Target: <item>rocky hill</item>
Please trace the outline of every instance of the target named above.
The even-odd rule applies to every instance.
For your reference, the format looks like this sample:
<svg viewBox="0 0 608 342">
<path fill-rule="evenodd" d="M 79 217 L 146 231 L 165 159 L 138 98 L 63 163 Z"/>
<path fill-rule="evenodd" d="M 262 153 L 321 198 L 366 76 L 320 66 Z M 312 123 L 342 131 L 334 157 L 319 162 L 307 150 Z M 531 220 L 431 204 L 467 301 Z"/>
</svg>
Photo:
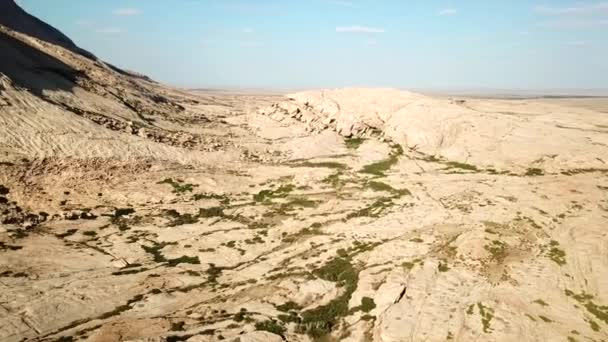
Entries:
<svg viewBox="0 0 608 342">
<path fill-rule="evenodd" d="M 217 150 L 217 143 L 207 136 L 174 128 L 184 123 L 209 122 L 205 114 L 191 107 L 202 101 L 190 94 L 155 83 L 145 77 L 118 69 L 85 52 L 57 30 L 24 12 L 13 1 L 3 0 L 0 18 L 0 104 L 5 115 L 3 124 L 0 128 L 0 155 L 25 155 L 38 158 L 53 156 L 103 157 L 108 158 L 147 157 L 172 159 L 189 158 L 171 147 L 185 147 L 197 150 Z M 109 142 L 100 149 L 90 145 L 96 139 L 104 139 Z"/>
</svg>

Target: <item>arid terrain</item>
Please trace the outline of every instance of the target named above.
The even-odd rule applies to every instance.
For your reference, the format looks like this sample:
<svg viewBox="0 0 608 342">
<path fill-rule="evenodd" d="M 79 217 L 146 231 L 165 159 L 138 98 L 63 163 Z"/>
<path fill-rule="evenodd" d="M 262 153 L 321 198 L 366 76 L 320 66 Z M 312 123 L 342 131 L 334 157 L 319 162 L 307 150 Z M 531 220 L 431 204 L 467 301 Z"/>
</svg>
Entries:
<svg viewBox="0 0 608 342">
<path fill-rule="evenodd" d="M 5 21 L 0 26 L 0 341 L 365 341 L 608 341 L 608 99 L 496 99 L 432 97 L 393 89 L 342 89 L 304 92 L 283 96 L 181 90 L 161 85 L 139 74 L 119 69 L 49 33 L 44 23 L 33 21 L 26 31 Z"/>
</svg>

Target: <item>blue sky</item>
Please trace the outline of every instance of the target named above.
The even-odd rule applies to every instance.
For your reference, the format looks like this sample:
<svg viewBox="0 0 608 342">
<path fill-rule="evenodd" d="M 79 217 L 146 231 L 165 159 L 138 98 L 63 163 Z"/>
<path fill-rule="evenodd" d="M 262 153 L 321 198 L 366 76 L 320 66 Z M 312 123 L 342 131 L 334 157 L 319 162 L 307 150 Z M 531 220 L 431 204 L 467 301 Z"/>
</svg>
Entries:
<svg viewBox="0 0 608 342">
<path fill-rule="evenodd" d="M 63 31 L 82 47 L 116 65 L 141 72 L 163 82 L 185 87 L 223 87 L 289 89 L 351 86 L 381 86 L 420 89 L 555 89 L 608 88 L 608 1 L 522 0 L 424 0 L 179 0 L 19 0 L 20 4 L 28 11 Z"/>
</svg>

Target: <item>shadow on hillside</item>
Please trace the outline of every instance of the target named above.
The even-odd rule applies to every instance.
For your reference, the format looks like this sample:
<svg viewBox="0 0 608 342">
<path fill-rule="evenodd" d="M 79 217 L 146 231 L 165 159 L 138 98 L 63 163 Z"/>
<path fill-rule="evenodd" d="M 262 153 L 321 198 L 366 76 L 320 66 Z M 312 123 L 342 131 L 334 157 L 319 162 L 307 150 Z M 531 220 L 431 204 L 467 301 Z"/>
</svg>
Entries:
<svg viewBox="0 0 608 342">
<path fill-rule="evenodd" d="M 8 76 L 15 84 L 26 88 L 36 95 L 42 96 L 42 90 L 60 90 L 71 91 L 75 86 L 75 80 L 81 73 L 68 65 L 53 57 L 0 31 L 0 72 Z"/>
</svg>

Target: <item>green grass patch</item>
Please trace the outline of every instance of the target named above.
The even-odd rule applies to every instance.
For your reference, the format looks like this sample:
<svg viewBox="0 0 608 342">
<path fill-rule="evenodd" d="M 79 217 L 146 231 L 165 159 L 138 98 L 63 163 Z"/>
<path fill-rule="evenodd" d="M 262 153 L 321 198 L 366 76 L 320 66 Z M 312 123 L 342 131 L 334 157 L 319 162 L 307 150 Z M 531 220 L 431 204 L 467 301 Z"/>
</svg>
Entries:
<svg viewBox="0 0 608 342">
<path fill-rule="evenodd" d="M 174 227 L 183 225 L 188 224 L 193 224 L 198 222 L 198 218 L 197 217 L 193 215 L 188 213 L 184 214 L 181 214 L 175 210 L 171 209 L 165 211 L 165 215 L 170 218 L 170 222 L 166 225 L 169 227 Z"/>
<path fill-rule="evenodd" d="M 362 217 L 369 217 L 376 218 L 381 217 L 386 210 L 394 205 L 392 198 L 379 198 L 372 203 L 368 206 L 351 213 L 347 214 L 346 220 L 347 219 Z"/>
<path fill-rule="evenodd" d="M 593 300 L 595 296 L 585 293 L 576 294 L 569 290 L 565 290 L 566 295 L 573 298 L 583 305 L 587 310 L 590 313 L 600 320 L 607 324 L 608 324 L 608 305 L 600 305 L 596 304 Z"/>
<path fill-rule="evenodd" d="M 330 303 L 302 312 L 302 322 L 298 327 L 298 331 L 307 334 L 313 338 L 320 338 L 331 332 L 334 327 L 338 324 L 340 317 L 348 315 L 348 303 L 357 286 L 358 280 L 358 272 L 347 259 L 338 257 L 329 261 L 323 266 L 313 272 L 319 278 L 333 282 L 344 289 L 341 295 L 330 302 Z"/>
<path fill-rule="evenodd" d="M 491 322 L 494 316 L 494 311 L 492 308 L 486 307 L 481 303 L 477 303 L 481 317 L 483 329 L 484 333 L 488 333 L 491 332 Z"/>
<path fill-rule="evenodd" d="M 199 185 L 188 184 L 184 184 L 184 182 L 180 180 L 175 180 L 171 178 L 167 178 L 157 183 L 158 184 L 169 184 L 173 189 L 172 193 L 179 193 L 192 192 L 194 188 L 198 186 Z"/>
<path fill-rule="evenodd" d="M 125 217 L 135 213 L 135 209 L 131 208 L 115 208 L 110 220 L 111 223 L 117 226 L 120 231 L 125 231 L 130 229 L 129 225 L 137 223 L 141 220 L 141 217 L 137 216 L 131 218 Z"/>
<path fill-rule="evenodd" d="M 342 171 L 338 171 L 321 180 L 321 183 L 330 185 L 333 189 L 339 190 L 343 188 L 346 184 L 354 182 L 352 180 L 344 178 L 344 174 Z"/>
<path fill-rule="evenodd" d="M 279 213 L 289 212 L 298 208 L 314 208 L 318 206 L 319 202 L 312 200 L 307 199 L 303 197 L 296 197 L 291 199 L 287 202 L 281 204 L 278 209 Z"/>
<path fill-rule="evenodd" d="M 427 162 L 432 162 L 437 163 L 442 161 L 441 158 L 434 155 L 425 155 L 420 159 Z"/>
<path fill-rule="evenodd" d="M 537 176 L 542 176 L 544 175 L 544 171 L 542 169 L 536 168 L 528 168 L 525 174 L 523 175 L 532 177 Z"/>
<path fill-rule="evenodd" d="M 170 259 L 168 259 L 168 265 L 171 266 L 175 266 L 179 264 L 185 263 L 190 264 L 200 264 L 200 260 L 199 260 L 198 256 L 190 257 L 192 256 L 181 256 L 181 257 Z"/>
<path fill-rule="evenodd" d="M 223 204 L 228 204 L 229 202 L 229 198 L 225 195 L 219 195 L 211 193 L 198 193 L 193 195 L 192 199 L 196 201 L 203 200 L 213 200 L 211 199 L 219 200 Z"/>
<path fill-rule="evenodd" d="M 374 191 L 381 192 L 388 192 L 392 194 L 396 197 L 401 197 L 407 195 L 411 195 L 410 191 L 406 189 L 396 189 L 389 185 L 385 183 L 377 181 L 370 181 L 366 183 L 367 187 Z"/>
<path fill-rule="evenodd" d="M 276 309 L 283 312 L 296 311 L 297 311 L 301 310 L 301 306 L 298 304 L 292 301 L 289 301 L 285 303 L 280 305 L 276 305 Z"/>
<path fill-rule="evenodd" d="M 64 238 L 75 234 L 78 230 L 79 229 L 70 229 L 66 231 L 66 232 L 54 235 L 59 238 Z"/>
<path fill-rule="evenodd" d="M 566 264 L 566 258 L 565 260 L 566 255 L 565 251 L 559 248 L 559 244 L 556 240 L 552 240 L 549 245 L 548 257 L 553 261 L 560 266 L 562 266 Z"/>
<path fill-rule="evenodd" d="M 608 173 L 608 169 L 592 168 L 585 168 L 581 169 L 575 169 L 562 171 L 561 174 L 570 176 L 578 174 L 591 173 Z"/>
<path fill-rule="evenodd" d="M 297 312 L 292 311 L 287 314 L 281 314 L 277 316 L 278 319 L 287 324 L 288 323 L 297 323 L 297 324 L 301 323 L 301 319 L 298 314 Z"/>
<path fill-rule="evenodd" d="M 396 190 L 391 186 L 387 184 L 377 181 L 371 181 L 367 183 L 367 186 L 374 191 L 377 191 L 392 192 Z"/>
<path fill-rule="evenodd" d="M 223 268 L 219 267 L 218 268 L 215 264 L 211 263 L 206 271 L 206 272 L 208 276 L 208 281 L 212 283 L 216 283 L 217 282 L 217 278 L 222 274 Z"/>
<path fill-rule="evenodd" d="M 175 245 L 176 242 L 170 243 L 162 242 L 164 243 L 157 244 L 153 246 L 147 246 L 143 245 L 141 246 L 144 251 L 152 255 L 155 262 L 161 263 L 165 263 L 169 266 L 175 266 L 181 263 L 200 264 L 200 260 L 199 260 L 198 256 L 194 257 L 184 256 L 177 258 L 172 259 L 168 259 L 164 257 L 161 251 L 165 246 L 170 245 Z"/>
<path fill-rule="evenodd" d="M 535 303 L 538 304 L 542 306 L 548 306 L 550 305 L 545 302 L 545 301 L 541 299 L 538 299 L 534 301 L 531 303 Z"/>
<path fill-rule="evenodd" d="M 450 161 L 445 163 L 447 171 L 448 170 L 455 169 L 459 169 L 469 171 L 479 171 L 479 169 L 474 165 L 469 164 L 460 162 Z"/>
<path fill-rule="evenodd" d="M 298 232 L 293 234 L 287 235 L 284 236 L 282 240 L 283 242 L 288 243 L 294 242 L 301 238 L 309 236 L 322 235 L 323 233 L 320 229 L 322 224 L 316 223 L 314 224 L 313 224 L 309 227 L 304 228 Z"/>
<path fill-rule="evenodd" d="M 415 267 L 416 263 L 412 262 L 404 262 L 400 265 L 403 267 L 409 270 L 413 269 Z"/>
<path fill-rule="evenodd" d="M 360 172 L 370 174 L 377 176 L 385 176 L 385 172 L 389 170 L 393 165 L 397 163 L 399 157 L 392 156 L 387 159 L 364 166 Z"/>
<path fill-rule="evenodd" d="M 114 218 L 116 218 L 129 215 L 135 213 L 135 209 L 131 208 L 115 208 L 113 215 Z"/>
<path fill-rule="evenodd" d="M 296 163 L 287 164 L 292 167 L 315 168 L 324 168 L 340 170 L 347 170 L 348 168 L 347 164 L 331 161 L 324 161 L 316 162 L 308 161 L 305 161 Z"/>
<path fill-rule="evenodd" d="M 273 199 L 278 198 L 284 198 L 288 196 L 292 192 L 295 190 L 295 186 L 292 184 L 283 184 L 279 188 L 275 190 L 269 189 L 263 190 L 253 195 L 254 201 L 259 202 L 269 202 Z"/>
<path fill-rule="evenodd" d="M 383 160 L 366 165 L 359 172 L 373 175 L 382 177 L 385 176 L 385 172 L 389 171 L 399 160 L 399 159 L 403 154 L 403 149 L 398 145 L 393 146 L 391 151 L 389 157 Z"/>
<path fill-rule="evenodd" d="M 347 249 L 342 249 L 338 251 L 338 257 L 330 260 L 321 267 L 312 272 L 317 277 L 328 281 L 335 282 L 337 286 L 343 288 L 342 294 L 327 304 L 306 311 L 302 313 L 302 322 L 298 325 L 297 332 L 304 333 L 315 339 L 321 338 L 331 332 L 334 327 L 338 324 L 340 318 L 348 315 L 351 313 L 348 308 L 348 304 L 353 294 L 357 288 L 359 277 L 359 271 L 352 265 L 351 260 L 357 255 L 371 250 L 379 245 L 379 242 L 370 242 L 366 243 L 355 241 L 352 246 Z M 367 297 L 362 302 L 361 309 L 372 310 L 375 304 L 372 299 Z"/>
<path fill-rule="evenodd" d="M 484 248 L 487 251 L 491 254 L 491 259 L 497 262 L 503 262 L 507 255 L 508 255 L 507 250 L 508 245 L 505 243 L 501 241 L 497 240 L 493 240 L 490 245 L 485 245 Z"/>
<path fill-rule="evenodd" d="M 353 150 L 357 150 L 365 141 L 365 139 L 358 137 L 354 137 L 352 138 L 348 138 L 344 139 L 344 142 L 347 148 Z"/>
<path fill-rule="evenodd" d="M 470 315 L 474 314 L 474 306 L 475 308 L 474 304 L 470 304 L 472 305 L 469 305 L 466 311 L 467 314 Z"/>
<path fill-rule="evenodd" d="M 223 211 L 223 208 L 219 207 L 212 207 L 210 208 L 200 208 L 199 210 L 198 217 L 201 218 L 221 217 L 225 217 L 226 216 Z"/>
<path fill-rule="evenodd" d="M 266 320 L 268 321 L 258 322 L 255 325 L 256 330 L 261 331 L 266 331 L 283 337 L 286 330 L 284 326 L 278 322 L 274 320 Z"/>
<path fill-rule="evenodd" d="M 363 312 L 367 313 L 376 308 L 376 305 L 373 299 L 369 297 L 363 297 L 361 301 L 361 305 L 360 307 Z"/>
</svg>

